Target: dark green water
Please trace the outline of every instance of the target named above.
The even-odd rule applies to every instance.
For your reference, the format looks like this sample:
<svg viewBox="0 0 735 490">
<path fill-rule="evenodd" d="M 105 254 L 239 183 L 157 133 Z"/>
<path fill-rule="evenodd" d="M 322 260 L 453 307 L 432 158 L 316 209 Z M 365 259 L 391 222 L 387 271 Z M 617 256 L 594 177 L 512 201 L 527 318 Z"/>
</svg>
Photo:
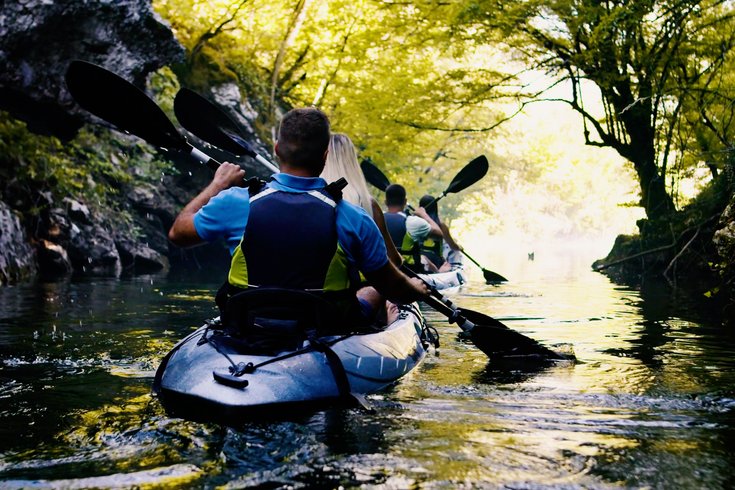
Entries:
<svg viewBox="0 0 735 490">
<path fill-rule="evenodd" d="M 573 260 L 549 270 L 539 260 L 501 271 L 513 281 L 497 288 L 474 282 L 454 296 L 459 304 L 491 314 L 525 334 L 549 344 L 560 344 L 576 353 L 580 363 L 533 369 L 524 365 L 490 365 L 482 353 L 456 338 L 456 330 L 431 311 L 426 314 L 442 335 L 442 347 L 396 387 L 372 399 L 377 410 L 339 409 L 302 415 L 298 421 L 247 422 L 236 429 L 169 418 L 149 392 L 155 367 L 176 341 L 215 313 L 211 301 L 216 284 L 151 277 L 116 280 L 91 280 L 0 288 L 0 488 L 177 487 L 364 488 L 731 488 L 735 483 L 735 338 L 715 321 L 706 320 L 690 300 L 653 287 L 638 291 L 616 285 Z"/>
</svg>

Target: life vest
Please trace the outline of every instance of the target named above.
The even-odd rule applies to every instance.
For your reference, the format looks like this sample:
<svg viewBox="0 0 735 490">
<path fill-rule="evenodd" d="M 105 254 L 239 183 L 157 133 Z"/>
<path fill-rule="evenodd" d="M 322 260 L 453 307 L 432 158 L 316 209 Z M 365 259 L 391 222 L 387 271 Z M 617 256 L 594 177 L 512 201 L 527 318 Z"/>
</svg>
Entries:
<svg viewBox="0 0 735 490">
<path fill-rule="evenodd" d="M 421 245 L 421 252 L 437 267 L 441 267 L 445 261 L 443 254 L 443 240 L 442 238 L 429 235 Z M 440 223 L 438 215 L 429 212 L 429 216 L 438 224 Z"/>
<path fill-rule="evenodd" d="M 404 259 L 404 263 L 412 269 L 423 272 L 420 256 L 420 244 L 415 242 L 407 232 L 406 227 L 407 216 L 402 213 L 394 213 L 388 212 L 384 214 L 386 226 L 393 241 Z"/>
<path fill-rule="evenodd" d="M 422 244 L 422 250 L 425 251 L 430 252 L 441 258 L 443 255 L 443 242 L 442 238 L 430 236 L 429 234 Z M 429 212 L 429 216 L 438 224 L 440 224 L 440 221 L 437 215 Z"/>
<path fill-rule="evenodd" d="M 429 236 L 424 241 L 422 245 L 422 251 L 430 252 L 437 255 L 438 257 L 442 257 L 443 247 L 443 239 Z"/>
<path fill-rule="evenodd" d="M 336 223 L 336 206 L 341 196 L 328 187 L 324 189 L 299 192 L 289 192 L 267 188 L 250 196 L 250 211 L 243 237 L 233 253 L 226 286 L 227 297 L 252 287 L 296 289 L 321 293 L 329 300 L 347 305 L 355 301 L 354 294 L 357 282 L 357 270 L 348 262 L 347 257 L 338 242 Z M 221 307 L 226 297 L 217 300 Z"/>
</svg>

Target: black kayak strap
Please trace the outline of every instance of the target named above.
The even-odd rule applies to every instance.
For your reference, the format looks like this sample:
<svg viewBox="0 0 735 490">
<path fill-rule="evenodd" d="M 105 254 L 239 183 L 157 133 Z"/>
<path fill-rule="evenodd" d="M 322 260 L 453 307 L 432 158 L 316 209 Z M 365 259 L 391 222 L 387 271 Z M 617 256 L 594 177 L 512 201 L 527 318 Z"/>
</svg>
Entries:
<svg viewBox="0 0 735 490">
<path fill-rule="evenodd" d="M 216 341 L 212 337 L 205 339 L 216 351 L 222 355 L 230 362 L 231 366 L 229 370 L 232 376 L 239 377 L 243 375 L 252 373 L 259 368 L 272 363 L 314 351 L 323 353 L 326 358 L 338 389 L 339 398 L 353 399 L 363 406 L 365 404 L 352 394 L 346 371 L 340 358 L 330 345 L 350 337 L 352 335 L 345 335 L 329 343 L 316 338 L 309 339 L 310 344 L 308 347 L 275 357 L 256 365 L 250 363 L 246 364 L 242 363 L 237 364 L 224 352 L 219 347 Z"/>
<path fill-rule="evenodd" d="M 340 398 L 355 398 L 352 394 L 346 371 L 342 362 L 336 352 L 332 349 L 330 345 L 318 339 L 310 339 L 310 344 L 313 348 L 316 351 L 324 353 L 335 380 Z"/>
</svg>

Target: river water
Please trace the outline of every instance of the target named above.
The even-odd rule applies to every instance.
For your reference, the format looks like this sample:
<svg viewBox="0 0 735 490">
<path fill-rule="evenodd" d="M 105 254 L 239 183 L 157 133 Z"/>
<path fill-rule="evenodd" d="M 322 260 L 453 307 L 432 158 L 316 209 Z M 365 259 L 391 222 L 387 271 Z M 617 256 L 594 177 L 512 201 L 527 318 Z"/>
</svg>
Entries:
<svg viewBox="0 0 735 490">
<path fill-rule="evenodd" d="M 375 410 L 338 409 L 302 414 L 289 420 L 247 421 L 235 428 L 168 417 L 150 391 L 155 367 L 175 342 L 215 313 L 211 302 L 217 283 L 195 278 L 138 277 L 29 284 L 0 288 L 0 488 L 218 487 L 315 488 L 732 488 L 735 484 L 735 336 L 695 306 L 698 302 L 652 284 L 638 290 L 612 284 L 606 277 L 589 271 L 589 261 L 572 258 L 536 259 L 499 271 L 513 280 L 501 286 L 485 286 L 478 275 L 453 297 L 458 304 L 490 314 L 526 335 L 576 354 L 578 362 L 547 366 L 495 365 L 473 346 L 457 339 L 456 329 L 430 310 L 426 317 L 441 333 L 441 348 L 394 388 L 371 398 Z"/>
</svg>

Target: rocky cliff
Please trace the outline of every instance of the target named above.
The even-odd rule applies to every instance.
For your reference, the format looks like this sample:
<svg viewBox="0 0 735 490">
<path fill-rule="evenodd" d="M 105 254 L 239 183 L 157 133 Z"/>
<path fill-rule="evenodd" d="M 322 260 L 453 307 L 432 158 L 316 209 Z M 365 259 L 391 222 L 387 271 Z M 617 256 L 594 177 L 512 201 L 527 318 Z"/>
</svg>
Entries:
<svg viewBox="0 0 735 490">
<path fill-rule="evenodd" d="M 185 51 L 166 24 L 153 11 L 149 2 L 140 0 L 64 0 L 30 0 L 19 2 L 3 2 L 0 13 L 0 112 L 0 122 L 15 129 L 14 136 L 2 135 L 0 158 L 0 284 L 40 275 L 51 277 L 73 273 L 111 275 L 154 272 L 174 267 L 204 267 L 208 261 L 227 262 L 227 253 L 220 245 L 190 251 L 171 248 L 165 235 L 180 207 L 204 185 L 211 175 L 208 170 L 182 158 L 169 170 L 156 162 L 165 158 L 135 137 L 94 127 L 84 142 L 76 141 L 81 127 L 97 120 L 76 105 L 63 83 L 68 64 L 75 59 L 87 60 L 108 68 L 143 89 L 150 87 L 150 75 L 161 68 L 182 62 Z M 49 136 L 48 152 L 70 160 L 63 167 L 91 168 L 105 161 L 104 172 L 78 172 L 80 177 L 39 172 L 50 167 L 44 161 L 34 167 L 23 152 L 24 141 L 11 121 L 24 121 L 24 132 Z M 254 115 L 234 83 L 213 87 L 209 96 L 228 109 L 245 128 L 251 131 Z M 256 148 L 266 152 L 266 147 L 253 136 Z M 241 162 L 251 166 L 251 174 L 262 171 L 250 162 Z M 109 189 L 104 199 L 96 197 L 102 189 Z M 61 186 L 62 178 L 72 181 L 72 185 Z M 85 151 L 62 150 L 83 147 Z M 74 185 L 73 178 L 84 180 Z"/>
</svg>

